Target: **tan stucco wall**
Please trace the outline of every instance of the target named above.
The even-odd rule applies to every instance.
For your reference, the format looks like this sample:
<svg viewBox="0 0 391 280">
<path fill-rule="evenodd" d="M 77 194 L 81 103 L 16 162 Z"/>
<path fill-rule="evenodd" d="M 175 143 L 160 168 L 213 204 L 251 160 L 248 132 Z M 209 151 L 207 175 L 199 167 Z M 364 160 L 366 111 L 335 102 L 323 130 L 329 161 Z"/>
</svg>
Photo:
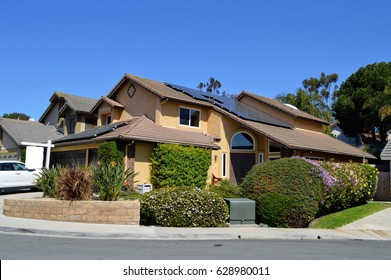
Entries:
<svg viewBox="0 0 391 280">
<path fill-rule="evenodd" d="M 134 116 L 140 116 L 145 115 L 152 120 L 155 121 L 156 105 L 156 99 L 160 99 L 159 97 L 142 87 L 141 87 L 135 83 L 133 83 L 136 89 L 135 95 L 131 98 L 127 95 L 127 90 L 131 82 L 127 82 L 120 88 L 118 92 L 113 99 L 121 104 L 125 107 L 121 115 L 120 120 L 126 120 L 131 118 Z"/>
<path fill-rule="evenodd" d="M 138 172 L 137 176 L 135 177 L 135 181 L 140 184 L 145 183 L 150 183 L 150 158 L 153 151 L 153 149 L 155 145 L 154 144 L 146 143 L 136 143 L 135 156 L 135 172 Z"/>
</svg>

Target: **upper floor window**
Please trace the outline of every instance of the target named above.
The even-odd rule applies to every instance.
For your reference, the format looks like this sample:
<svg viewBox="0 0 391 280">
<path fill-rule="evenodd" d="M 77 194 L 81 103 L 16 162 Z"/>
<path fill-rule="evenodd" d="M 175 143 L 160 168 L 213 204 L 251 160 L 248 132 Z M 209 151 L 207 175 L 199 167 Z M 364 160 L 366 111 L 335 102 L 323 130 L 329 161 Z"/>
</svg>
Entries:
<svg viewBox="0 0 391 280">
<path fill-rule="evenodd" d="M 234 150 L 254 150 L 254 141 L 251 135 L 248 134 L 243 132 L 239 132 L 241 133 L 236 133 L 233 137 L 231 143 L 231 149 Z"/>
<path fill-rule="evenodd" d="M 200 127 L 200 111 L 198 110 L 186 108 L 180 108 L 180 124 L 182 125 L 194 127 Z"/>
</svg>

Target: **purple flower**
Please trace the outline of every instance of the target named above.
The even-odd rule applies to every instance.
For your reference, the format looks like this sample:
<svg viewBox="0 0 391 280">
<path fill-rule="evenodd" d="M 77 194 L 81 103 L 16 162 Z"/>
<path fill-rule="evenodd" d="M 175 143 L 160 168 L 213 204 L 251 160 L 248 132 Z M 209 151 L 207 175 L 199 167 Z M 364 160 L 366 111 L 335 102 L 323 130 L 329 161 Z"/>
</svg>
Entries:
<svg viewBox="0 0 391 280">
<path fill-rule="evenodd" d="M 295 156 L 291 157 L 293 158 L 297 158 L 305 161 L 315 166 L 320 173 L 324 182 L 328 188 L 329 189 L 333 187 L 337 181 L 337 179 L 335 178 L 326 170 L 317 162 L 306 158 Z"/>
</svg>

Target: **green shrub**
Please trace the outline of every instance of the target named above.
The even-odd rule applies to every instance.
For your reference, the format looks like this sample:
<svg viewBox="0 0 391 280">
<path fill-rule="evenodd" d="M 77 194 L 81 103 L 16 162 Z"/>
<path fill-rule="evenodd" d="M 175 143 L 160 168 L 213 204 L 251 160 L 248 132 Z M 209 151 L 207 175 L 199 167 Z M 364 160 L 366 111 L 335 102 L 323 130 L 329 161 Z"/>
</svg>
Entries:
<svg viewBox="0 0 391 280">
<path fill-rule="evenodd" d="M 155 188 L 170 187 L 190 187 L 205 188 L 209 167 L 211 163 L 211 152 L 207 149 L 192 147 L 187 147 L 174 144 L 158 144 L 154 150 L 151 157 L 151 182 Z"/>
<path fill-rule="evenodd" d="M 108 141 L 110 142 L 105 142 L 99 145 L 98 148 L 98 159 L 99 163 L 105 165 L 109 164 L 113 162 L 116 163 L 120 163 L 122 164 L 124 160 L 124 152 L 120 150 L 117 144 L 117 142 L 113 141 Z"/>
<path fill-rule="evenodd" d="M 266 162 L 261 165 L 255 166 L 247 175 L 241 185 L 243 192 L 248 198 L 253 199 L 257 202 L 257 220 L 270 226 L 279 227 L 306 227 L 315 217 L 319 210 L 319 201 L 321 200 L 324 183 L 316 167 L 309 163 L 297 158 L 285 158 Z"/>
<path fill-rule="evenodd" d="M 329 213 L 364 204 L 373 198 L 373 196 L 376 190 L 378 172 L 376 168 L 368 164 L 352 163 L 321 162 L 320 165 L 332 176 L 334 180 L 332 185 L 326 188 L 324 198 L 321 202 L 321 208 L 322 214 Z"/>
<path fill-rule="evenodd" d="M 120 199 L 122 189 L 128 184 L 128 181 L 136 175 L 134 172 L 128 169 L 125 170 L 124 164 L 113 163 L 105 164 L 100 164 L 93 168 L 93 173 L 94 183 L 96 191 L 98 191 L 100 200 L 109 201 L 114 201 Z"/>
<path fill-rule="evenodd" d="M 83 167 L 79 167 L 75 166 L 75 167 L 64 168 L 60 173 L 58 180 L 59 192 L 59 198 L 66 200 L 87 200 L 91 198 L 93 190 L 93 181 L 92 174 L 91 170 Z"/>
<path fill-rule="evenodd" d="M 224 199 L 213 193 L 195 188 L 190 187 L 184 188 L 175 187 L 171 188 L 157 189 L 144 195 L 141 201 L 141 218 L 144 223 L 149 224 L 157 224 L 166 227 L 214 227 L 224 225 L 228 217 L 228 207 Z"/>
<path fill-rule="evenodd" d="M 220 197 L 225 198 L 239 198 L 242 196 L 240 187 L 229 180 L 225 179 L 221 181 L 220 185 L 209 185 L 208 190 L 211 192 L 218 194 Z"/>
<path fill-rule="evenodd" d="M 57 166 L 50 169 L 44 168 L 40 171 L 39 175 L 36 181 L 36 187 L 43 192 L 43 197 L 58 198 L 59 196 L 59 190 L 58 181 L 59 175 L 61 172 L 63 168 L 61 166 Z"/>
</svg>

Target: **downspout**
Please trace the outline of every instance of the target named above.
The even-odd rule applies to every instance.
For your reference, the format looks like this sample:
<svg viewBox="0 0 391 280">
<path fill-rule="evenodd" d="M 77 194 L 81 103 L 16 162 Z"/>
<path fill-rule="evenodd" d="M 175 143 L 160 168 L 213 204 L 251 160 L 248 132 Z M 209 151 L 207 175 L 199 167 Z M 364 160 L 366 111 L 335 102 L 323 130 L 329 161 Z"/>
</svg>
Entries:
<svg viewBox="0 0 391 280">
<path fill-rule="evenodd" d="M 129 147 L 135 143 L 133 139 L 131 142 L 132 143 L 130 143 L 125 146 L 125 167 L 127 170 L 128 166 L 128 147 Z"/>
</svg>

